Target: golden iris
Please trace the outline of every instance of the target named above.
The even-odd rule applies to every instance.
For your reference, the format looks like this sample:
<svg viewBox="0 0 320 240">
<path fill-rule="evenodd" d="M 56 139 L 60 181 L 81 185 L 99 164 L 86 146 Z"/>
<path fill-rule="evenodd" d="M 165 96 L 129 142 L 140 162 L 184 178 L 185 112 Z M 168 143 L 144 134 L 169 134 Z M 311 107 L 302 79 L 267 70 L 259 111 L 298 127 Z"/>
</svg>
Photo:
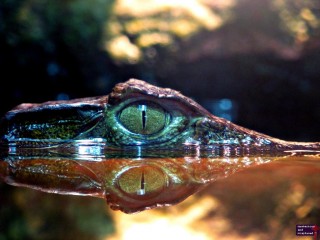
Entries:
<svg viewBox="0 0 320 240">
<path fill-rule="evenodd" d="M 161 169 L 153 166 L 143 165 L 141 166 L 133 167 L 128 169 L 119 176 L 117 181 L 119 189 L 129 196 L 136 199 L 147 198 L 154 197 L 162 192 L 164 188 L 168 186 L 168 181 L 166 176 Z"/>
<path fill-rule="evenodd" d="M 119 115 L 119 119 L 122 125 L 131 132 L 137 134 L 148 135 L 156 133 L 163 129 L 165 127 L 167 116 L 165 110 L 158 105 L 153 103 L 135 103 L 130 105 L 122 110 Z"/>
</svg>

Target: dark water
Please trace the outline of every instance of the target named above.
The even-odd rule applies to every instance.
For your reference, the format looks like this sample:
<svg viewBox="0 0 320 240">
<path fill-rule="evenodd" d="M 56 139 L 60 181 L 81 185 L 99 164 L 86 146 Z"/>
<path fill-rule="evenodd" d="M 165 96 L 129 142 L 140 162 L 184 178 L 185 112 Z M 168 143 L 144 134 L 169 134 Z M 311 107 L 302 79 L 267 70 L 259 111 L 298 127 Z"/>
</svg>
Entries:
<svg viewBox="0 0 320 240">
<path fill-rule="evenodd" d="M 76 235 L 78 239 L 135 239 L 131 236 L 139 236 L 139 239 L 265 239 L 311 239 L 311 237 L 296 237 L 296 224 L 320 224 L 320 154 L 303 153 L 277 157 L 267 156 L 255 156 L 203 158 L 199 157 L 143 158 L 138 159 L 122 158 L 112 158 L 104 159 L 83 157 L 75 160 L 61 156 L 44 155 L 35 157 L 18 155 L 2 158 L 0 170 L 2 179 L 0 201 L 0 239 L 73 239 Z M 156 208 L 144 210 L 138 213 L 130 214 L 112 210 L 105 201 L 103 189 L 112 192 L 112 187 L 108 188 L 108 184 L 113 184 L 116 180 L 108 182 L 114 168 L 117 167 L 120 172 L 132 165 L 137 170 L 141 165 L 146 166 L 156 166 L 165 171 L 172 177 L 180 177 L 179 188 L 174 188 L 175 192 L 183 188 L 185 196 L 178 195 L 175 203 L 170 197 L 167 204 L 157 199 L 163 206 L 155 207 L 147 195 L 133 203 L 122 202 L 127 207 L 134 207 L 141 203 L 149 203 Z M 161 190 L 164 198 L 174 196 L 169 186 Z M 189 173 L 187 178 L 181 178 L 181 171 Z M 144 172 L 146 185 L 148 190 L 148 174 Z M 116 178 L 129 175 L 115 174 Z M 175 168 L 171 165 L 173 161 L 179 167 Z M 197 183 L 195 188 L 190 188 L 192 184 Z M 121 203 L 122 199 L 113 200 Z M 77 194 L 88 196 L 68 195 Z M 157 196 L 150 195 L 150 199 Z M 136 173 L 131 171 L 130 176 Z"/>
<path fill-rule="evenodd" d="M 320 204 L 320 156 L 293 156 L 280 159 L 274 159 L 269 163 L 251 167 L 220 180 L 210 183 L 206 188 L 191 196 L 186 200 L 174 206 L 142 212 L 136 215 L 124 215 L 118 212 L 112 214 L 115 221 L 116 231 L 116 239 L 127 239 L 129 233 L 139 232 L 142 239 L 175 239 L 181 237 L 185 239 L 313 239 L 309 237 L 296 237 L 296 224 L 319 224 Z M 144 229 L 152 229 L 152 231 L 141 231 Z M 153 238 L 155 236 L 160 238 Z"/>
</svg>

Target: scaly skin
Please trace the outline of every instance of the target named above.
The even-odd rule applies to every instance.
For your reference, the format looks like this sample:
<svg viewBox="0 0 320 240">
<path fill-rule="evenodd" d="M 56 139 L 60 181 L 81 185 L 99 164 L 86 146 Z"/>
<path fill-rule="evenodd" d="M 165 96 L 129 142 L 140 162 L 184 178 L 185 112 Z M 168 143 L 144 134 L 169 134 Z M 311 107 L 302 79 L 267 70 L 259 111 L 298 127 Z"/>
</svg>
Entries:
<svg viewBox="0 0 320 240">
<path fill-rule="evenodd" d="M 42 156 L 43 152 L 33 149 L 32 154 L 29 149 L 21 149 L 5 158 L 5 161 L 0 161 L 0 179 L 10 185 L 26 187 L 51 193 L 71 194 L 104 198 L 113 210 L 120 210 L 127 213 L 133 213 L 157 207 L 173 205 L 179 203 L 192 194 L 204 188 L 209 183 L 229 176 L 243 169 L 272 161 L 274 158 L 250 158 L 246 157 L 238 158 L 200 158 L 196 157 L 162 158 L 124 158 L 92 159 L 88 156 L 77 155 L 77 157 L 63 158 L 52 153 Z"/>
<path fill-rule="evenodd" d="M 20 147 L 46 147 L 67 142 L 73 142 L 77 140 L 99 139 L 106 143 L 106 146 L 114 149 L 126 147 L 140 146 L 146 149 L 162 149 L 171 150 L 184 149 L 196 146 L 204 150 L 217 151 L 217 155 L 222 154 L 217 148 L 229 146 L 229 151 L 242 151 L 249 148 L 251 152 L 265 152 L 276 153 L 291 150 L 319 150 L 319 143 L 302 143 L 282 141 L 236 125 L 226 120 L 214 116 L 192 100 L 171 89 L 156 87 L 140 80 L 132 79 L 124 83 L 117 84 L 109 95 L 100 97 L 77 99 L 69 101 L 53 101 L 40 104 L 22 104 L 7 113 L 0 124 L 0 137 L 2 144 L 13 143 Z"/>
<path fill-rule="evenodd" d="M 197 191 L 206 184 L 250 166 L 266 163 L 270 161 L 269 156 L 277 156 L 290 155 L 292 151 L 307 151 L 319 153 L 319 143 L 304 143 L 288 142 L 270 137 L 238 126 L 230 122 L 212 115 L 192 100 L 173 90 L 159 88 L 138 80 L 130 80 L 116 85 L 111 94 L 107 96 L 61 101 L 48 102 L 40 104 L 22 104 L 7 113 L 0 124 L 0 137 L 5 153 L 0 162 L 0 179 L 12 185 L 29 187 L 47 192 L 105 197 L 111 208 L 130 213 L 161 206 L 175 204 Z"/>
</svg>

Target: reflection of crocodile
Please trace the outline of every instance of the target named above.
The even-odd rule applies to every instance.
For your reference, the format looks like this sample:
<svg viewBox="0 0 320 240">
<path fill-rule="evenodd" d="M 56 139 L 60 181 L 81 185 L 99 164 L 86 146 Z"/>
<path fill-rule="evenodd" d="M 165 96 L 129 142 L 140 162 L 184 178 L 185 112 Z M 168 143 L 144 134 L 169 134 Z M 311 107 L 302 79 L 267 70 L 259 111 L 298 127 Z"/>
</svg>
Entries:
<svg viewBox="0 0 320 240">
<path fill-rule="evenodd" d="M 0 157 L 0 179 L 12 185 L 29 187 L 44 191 L 65 194 L 75 194 L 105 197 L 112 209 L 119 209 L 125 212 L 135 212 L 160 206 L 170 205 L 181 201 L 208 183 L 231 174 L 247 167 L 268 162 L 270 158 L 248 157 L 247 154 L 260 154 L 283 155 L 287 151 L 319 151 L 319 143 L 298 143 L 282 141 L 238 126 L 230 122 L 212 115 L 192 100 L 171 89 L 162 89 L 138 80 L 129 80 L 128 82 L 117 84 L 109 96 L 50 102 L 39 104 L 22 104 L 7 113 L 0 124 L 0 149 L 9 145 L 4 157 Z"/>
<path fill-rule="evenodd" d="M 27 149 L 23 148 L 9 154 L 0 152 L 0 179 L 10 185 L 30 188 L 51 193 L 78 195 L 105 198 L 110 207 L 114 210 L 120 210 L 127 213 L 133 213 L 157 207 L 173 205 L 179 203 L 192 194 L 206 187 L 210 183 L 229 176 L 246 168 L 277 160 L 277 158 L 269 157 L 249 157 L 207 158 L 191 157 L 165 158 L 108 158 L 92 156 L 88 154 L 79 154 L 64 158 L 60 153 L 55 153 L 41 149 Z M 99 148 L 99 146 L 79 146 L 85 148 Z"/>
<path fill-rule="evenodd" d="M 186 148 L 197 146 L 208 149 L 220 146 L 227 146 L 231 149 L 251 149 L 259 151 L 312 150 L 319 150 L 319 143 L 301 143 L 287 142 L 264 135 L 238 126 L 230 122 L 212 115 L 194 101 L 173 90 L 156 87 L 139 80 L 132 79 L 124 83 L 117 84 L 109 95 L 100 97 L 78 99 L 67 101 L 53 101 L 40 104 L 22 104 L 7 113 L 1 123 L 0 135 L 2 143 L 16 143 L 20 146 L 40 147 L 68 141 L 89 139 L 103 141 L 108 146 L 115 147 L 142 146 L 146 148 L 159 149 L 157 148 L 168 149 Z"/>
</svg>

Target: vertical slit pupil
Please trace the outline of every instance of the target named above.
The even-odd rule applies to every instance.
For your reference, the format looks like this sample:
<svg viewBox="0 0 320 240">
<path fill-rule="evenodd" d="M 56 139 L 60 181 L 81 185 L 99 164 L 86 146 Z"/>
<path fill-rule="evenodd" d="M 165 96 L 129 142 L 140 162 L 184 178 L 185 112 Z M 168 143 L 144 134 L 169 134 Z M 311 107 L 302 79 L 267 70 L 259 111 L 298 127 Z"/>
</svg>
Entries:
<svg viewBox="0 0 320 240">
<path fill-rule="evenodd" d="M 141 184 L 140 189 L 143 190 L 145 189 L 145 181 L 144 176 L 144 172 L 143 170 L 141 180 Z"/>
<path fill-rule="evenodd" d="M 145 129 L 146 125 L 146 112 L 144 109 L 142 112 L 142 121 L 143 129 Z"/>
<path fill-rule="evenodd" d="M 145 129 L 146 127 L 146 122 L 147 118 L 146 113 L 147 106 L 145 105 L 139 105 L 139 109 L 141 110 L 142 118 L 142 128 Z"/>
</svg>

